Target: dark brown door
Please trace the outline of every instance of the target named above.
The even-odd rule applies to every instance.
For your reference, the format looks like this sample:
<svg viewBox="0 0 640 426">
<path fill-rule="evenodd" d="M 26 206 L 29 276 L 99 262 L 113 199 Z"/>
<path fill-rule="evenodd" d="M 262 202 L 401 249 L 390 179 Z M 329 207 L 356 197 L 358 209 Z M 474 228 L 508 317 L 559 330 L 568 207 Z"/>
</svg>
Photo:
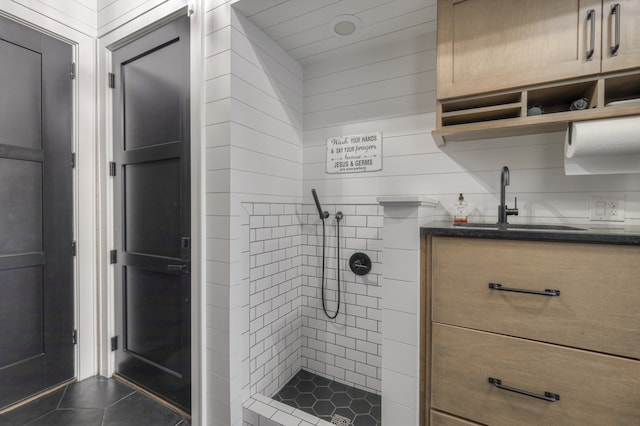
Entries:
<svg viewBox="0 0 640 426">
<path fill-rule="evenodd" d="M 73 345 L 74 303 L 72 241 L 72 176 L 71 159 L 72 137 L 72 84 L 71 77 L 72 50 L 69 45 L 0 17 L 0 409 L 11 404 L 68 380 L 74 376 L 74 349 Z"/>
<path fill-rule="evenodd" d="M 119 343 L 116 355 L 117 373 L 186 410 L 190 410 L 190 236 L 189 99 L 189 19 L 183 17 L 145 35 L 113 52 L 115 81 L 114 98 L 114 157 L 116 165 L 115 189 L 116 205 L 116 325 Z"/>
</svg>

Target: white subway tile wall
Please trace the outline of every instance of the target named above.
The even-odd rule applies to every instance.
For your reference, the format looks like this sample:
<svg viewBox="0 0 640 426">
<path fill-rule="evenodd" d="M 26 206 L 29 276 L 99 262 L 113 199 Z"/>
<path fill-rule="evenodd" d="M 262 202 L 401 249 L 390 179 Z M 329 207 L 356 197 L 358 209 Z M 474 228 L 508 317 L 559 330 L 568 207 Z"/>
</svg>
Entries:
<svg viewBox="0 0 640 426">
<path fill-rule="evenodd" d="M 301 263 L 302 241 L 300 215 L 300 206 L 289 204 L 278 204 L 256 203 L 245 207 L 254 213 L 249 218 L 250 264 L 250 287 L 249 332 L 251 395 L 258 393 L 270 396 L 276 393 L 301 367 Z"/>
<path fill-rule="evenodd" d="M 325 226 L 326 238 L 325 284 L 326 308 L 332 316 L 337 306 L 337 285 L 338 257 L 335 212 L 342 211 L 345 216 L 340 223 L 340 271 L 341 299 L 340 312 L 335 320 L 328 319 L 322 309 L 321 294 L 322 260 L 322 223 L 318 217 L 315 205 L 253 203 L 244 205 L 246 210 L 253 213 L 249 220 L 250 262 L 250 356 L 251 394 L 273 395 L 301 368 L 331 379 L 378 394 L 381 392 L 381 271 L 383 210 L 378 205 L 327 205 L 322 207 L 332 213 Z M 367 276 L 357 276 L 348 268 L 348 260 L 355 251 L 364 251 L 372 260 L 372 270 Z"/>
<path fill-rule="evenodd" d="M 321 294 L 322 268 L 322 224 L 314 204 L 303 206 L 302 227 L 304 246 L 302 261 L 303 268 L 302 315 L 302 367 L 309 371 L 342 383 L 379 394 L 381 390 L 381 303 L 379 287 L 381 283 L 382 231 L 383 209 L 377 205 L 321 205 L 332 214 L 325 222 L 326 241 L 325 284 L 326 307 L 331 317 L 336 313 L 338 264 L 340 268 L 341 301 L 339 315 L 334 319 L 329 319 L 323 312 Z M 372 269 L 369 274 L 362 276 L 355 275 L 348 267 L 349 258 L 357 251 L 365 252 L 372 260 Z M 337 257 L 337 232 L 335 214 L 339 210 L 345 215 L 340 224 L 340 258 Z"/>
</svg>

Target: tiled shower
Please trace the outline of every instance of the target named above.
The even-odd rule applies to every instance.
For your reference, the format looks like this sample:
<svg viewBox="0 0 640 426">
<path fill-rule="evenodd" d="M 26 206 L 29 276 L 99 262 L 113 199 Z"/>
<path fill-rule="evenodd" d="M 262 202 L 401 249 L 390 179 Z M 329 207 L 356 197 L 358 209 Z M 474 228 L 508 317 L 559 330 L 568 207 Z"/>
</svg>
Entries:
<svg viewBox="0 0 640 426">
<path fill-rule="evenodd" d="M 381 391 L 381 267 L 383 210 L 379 205 L 327 205 L 323 206 L 331 215 L 326 221 L 326 300 L 329 313 L 335 313 L 337 294 L 336 289 L 338 266 L 335 212 L 341 211 L 345 217 L 340 223 L 340 258 L 341 298 L 340 313 L 335 320 L 328 319 L 322 310 L 320 285 L 322 272 L 322 223 L 313 204 L 299 204 L 244 203 L 243 206 L 249 216 L 250 294 L 249 317 L 250 386 L 252 395 L 259 394 L 269 397 L 273 396 L 301 369 L 338 382 L 379 395 Z M 348 268 L 348 259 L 354 252 L 365 252 L 372 260 L 372 270 L 368 275 L 357 276 Z"/>
</svg>

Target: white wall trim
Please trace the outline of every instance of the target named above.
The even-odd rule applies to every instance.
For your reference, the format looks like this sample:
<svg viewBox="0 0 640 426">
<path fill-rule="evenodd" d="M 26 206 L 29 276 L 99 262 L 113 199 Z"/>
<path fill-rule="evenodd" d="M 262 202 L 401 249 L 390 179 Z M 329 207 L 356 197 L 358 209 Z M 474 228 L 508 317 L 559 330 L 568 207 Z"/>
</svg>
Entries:
<svg viewBox="0 0 640 426">
<path fill-rule="evenodd" d="M 204 111 L 202 104 L 203 65 L 202 56 L 203 47 L 202 30 L 204 19 L 202 1 L 171 0 L 136 17 L 98 39 L 98 104 L 100 121 L 99 126 L 99 156 L 98 169 L 100 233 L 99 258 L 101 283 L 100 292 L 100 374 L 111 377 L 115 370 L 115 357 L 108 349 L 108 340 L 115 332 L 114 303 L 114 280 L 113 267 L 107 263 L 109 249 L 113 246 L 114 227 L 113 208 L 113 184 L 108 176 L 108 163 L 112 158 L 113 145 L 112 130 L 112 95 L 107 86 L 107 74 L 111 68 L 112 51 L 132 40 L 192 10 L 190 36 L 191 76 L 191 185 L 192 283 L 192 405 L 192 425 L 204 424 L 206 408 L 204 379 L 205 375 L 203 343 L 204 339 L 203 319 L 205 302 L 204 285 L 205 268 L 203 260 L 204 246 L 204 185 L 203 164 L 205 159 L 203 135 Z"/>
<path fill-rule="evenodd" d="M 203 55 L 204 43 L 204 9 L 203 0 L 190 3 L 191 12 L 190 53 L 191 91 L 190 95 L 191 141 L 191 203 L 192 249 L 191 253 L 192 263 L 192 373 L 192 425 L 205 424 L 206 414 L 205 381 L 206 363 L 204 315 L 206 311 L 206 264 L 205 260 L 206 246 L 206 227 L 205 160 L 206 162 L 204 131 L 205 114 L 203 97 L 204 67 Z"/>
</svg>

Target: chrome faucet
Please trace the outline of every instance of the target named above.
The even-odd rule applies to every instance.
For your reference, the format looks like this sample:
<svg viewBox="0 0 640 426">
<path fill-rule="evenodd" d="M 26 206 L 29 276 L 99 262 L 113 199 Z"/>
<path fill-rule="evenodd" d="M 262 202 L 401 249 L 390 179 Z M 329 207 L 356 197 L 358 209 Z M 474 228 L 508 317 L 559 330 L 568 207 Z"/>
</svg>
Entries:
<svg viewBox="0 0 640 426">
<path fill-rule="evenodd" d="M 506 188 L 510 183 L 510 176 L 508 166 L 503 166 L 501 174 L 501 181 L 500 204 L 498 207 L 498 224 L 506 224 L 508 223 L 507 219 L 509 215 L 518 215 L 517 198 L 515 198 L 515 208 L 508 208 L 505 201 L 506 195 Z"/>
</svg>

